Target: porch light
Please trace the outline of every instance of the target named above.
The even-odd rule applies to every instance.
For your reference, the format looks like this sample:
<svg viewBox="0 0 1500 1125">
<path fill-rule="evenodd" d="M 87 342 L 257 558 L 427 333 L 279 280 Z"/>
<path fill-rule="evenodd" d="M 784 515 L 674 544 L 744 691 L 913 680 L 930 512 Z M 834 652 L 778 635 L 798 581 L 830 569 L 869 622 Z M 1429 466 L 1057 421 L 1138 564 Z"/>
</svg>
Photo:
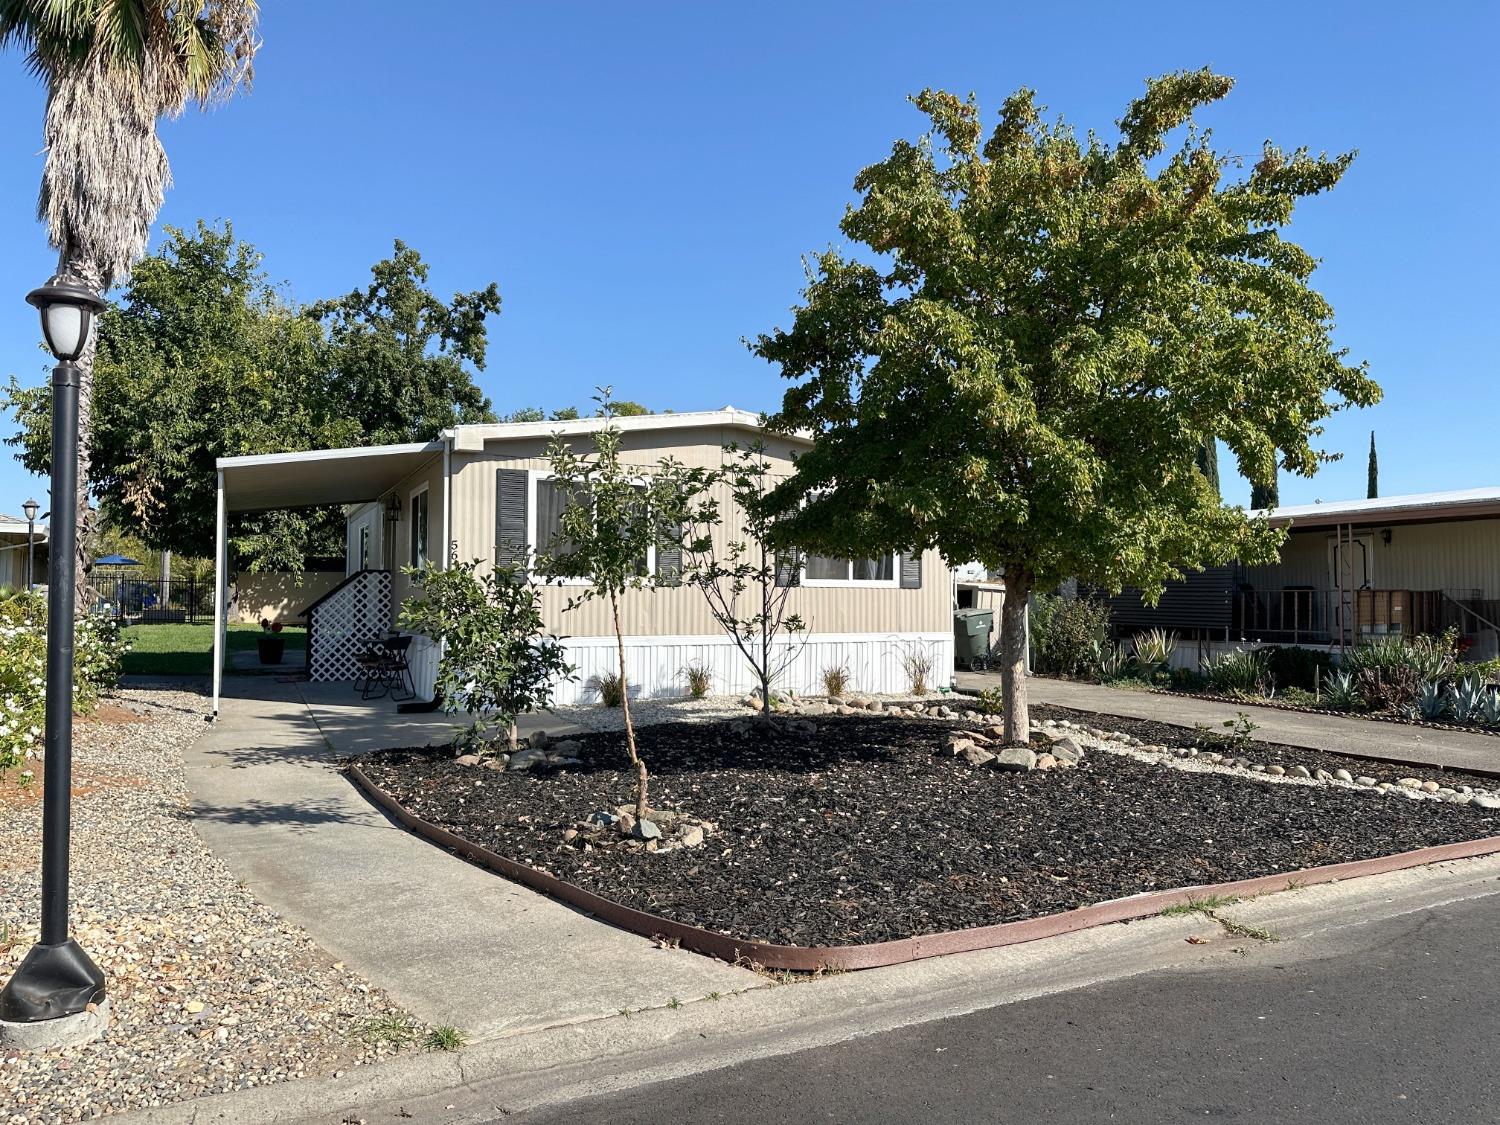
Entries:
<svg viewBox="0 0 1500 1125">
<path fill-rule="evenodd" d="M 402 505 L 399 495 L 393 493 L 387 501 L 384 509 L 386 522 L 393 524 L 399 522 L 402 514 Z"/>
<path fill-rule="evenodd" d="M 27 295 L 26 300 L 40 311 L 43 331 L 48 347 L 59 362 L 73 362 L 83 355 L 95 317 L 104 307 L 104 301 L 81 280 L 70 275 L 58 275 Z"/>
</svg>

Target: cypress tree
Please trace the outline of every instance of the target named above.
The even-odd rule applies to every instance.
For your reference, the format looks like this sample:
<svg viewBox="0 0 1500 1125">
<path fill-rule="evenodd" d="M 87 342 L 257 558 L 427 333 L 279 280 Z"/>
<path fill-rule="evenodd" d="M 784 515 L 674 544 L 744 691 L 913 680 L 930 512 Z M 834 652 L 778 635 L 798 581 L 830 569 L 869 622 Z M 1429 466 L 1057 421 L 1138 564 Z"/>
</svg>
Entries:
<svg viewBox="0 0 1500 1125">
<path fill-rule="evenodd" d="M 1207 435 L 1198 449 L 1196 460 L 1197 466 L 1212 487 L 1216 496 L 1221 497 L 1216 438 Z"/>
<path fill-rule="evenodd" d="M 1251 497 L 1251 508 L 1262 510 L 1277 507 L 1279 503 L 1279 494 L 1278 473 L 1274 468 L 1270 483 L 1264 485 L 1252 482 Z"/>
<path fill-rule="evenodd" d="M 1368 464 L 1367 489 L 1367 498 L 1372 499 L 1378 498 L 1378 463 L 1374 431 L 1371 431 Z"/>
</svg>

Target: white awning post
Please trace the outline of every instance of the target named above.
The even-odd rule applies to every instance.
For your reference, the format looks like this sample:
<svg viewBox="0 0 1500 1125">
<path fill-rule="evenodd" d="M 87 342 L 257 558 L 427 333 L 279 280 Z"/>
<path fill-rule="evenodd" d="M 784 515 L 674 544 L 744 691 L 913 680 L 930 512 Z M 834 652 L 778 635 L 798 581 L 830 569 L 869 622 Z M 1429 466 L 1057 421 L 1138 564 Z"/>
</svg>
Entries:
<svg viewBox="0 0 1500 1125">
<path fill-rule="evenodd" d="M 224 474 L 221 469 L 217 475 L 217 489 L 215 555 L 214 638 L 212 680 L 212 719 L 217 720 L 219 713 L 227 622 L 227 535 L 226 504 L 224 486 Z"/>
</svg>

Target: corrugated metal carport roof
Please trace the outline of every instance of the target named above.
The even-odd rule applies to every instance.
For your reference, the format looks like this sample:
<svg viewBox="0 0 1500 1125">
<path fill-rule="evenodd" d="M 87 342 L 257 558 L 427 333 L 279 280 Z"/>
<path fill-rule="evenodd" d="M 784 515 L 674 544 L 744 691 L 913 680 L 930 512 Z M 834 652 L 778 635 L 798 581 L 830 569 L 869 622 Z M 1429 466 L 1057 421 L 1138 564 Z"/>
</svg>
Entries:
<svg viewBox="0 0 1500 1125">
<path fill-rule="evenodd" d="M 1500 487 L 1480 488 L 1423 493 L 1370 499 L 1335 501 L 1282 507 L 1251 513 L 1267 516 L 1271 524 L 1277 526 L 1293 523 L 1300 528 L 1354 523 L 1369 524 L 1500 517 Z"/>
<path fill-rule="evenodd" d="M 216 464 L 223 477 L 225 511 L 239 513 L 328 505 L 360 503 L 378 499 L 444 449 L 443 441 L 221 458 Z"/>
</svg>

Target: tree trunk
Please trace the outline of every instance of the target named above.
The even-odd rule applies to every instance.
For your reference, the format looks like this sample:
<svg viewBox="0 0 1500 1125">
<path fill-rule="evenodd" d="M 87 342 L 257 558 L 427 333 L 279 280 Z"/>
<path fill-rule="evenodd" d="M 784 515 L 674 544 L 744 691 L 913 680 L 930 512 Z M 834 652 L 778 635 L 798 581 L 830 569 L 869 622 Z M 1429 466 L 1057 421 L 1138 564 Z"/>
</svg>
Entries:
<svg viewBox="0 0 1500 1125">
<path fill-rule="evenodd" d="M 1027 653 L 1026 610 L 1031 584 L 1029 575 L 1005 575 L 1005 593 L 1002 611 L 1001 643 L 1002 663 L 1002 691 L 1004 699 L 1004 737 L 1007 745 L 1025 745 L 1030 738 L 1026 675 Z"/>
<path fill-rule="evenodd" d="M 507 724 L 506 736 L 509 752 L 513 754 L 518 750 L 518 729 L 516 721 L 512 721 Z"/>
<path fill-rule="evenodd" d="M 759 721 L 769 726 L 772 722 L 771 674 L 772 660 L 770 626 L 771 597 L 766 583 L 761 581 L 762 604 L 761 609 L 760 667 L 756 670 L 760 681 L 762 707 L 758 717 Z M 762 544 L 762 578 L 766 572 L 766 551 Z"/>
<path fill-rule="evenodd" d="M 617 646 L 622 715 L 626 737 L 628 756 L 637 769 L 636 814 L 637 820 L 645 818 L 648 812 L 648 772 L 645 762 L 638 756 L 634 730 L 630 710 L 625 652 L 620 621 L 617 595 L 610 593 L 610 605 Z"/>
<path fill-rule="evenodd" d="M 94 363 L 99 331 L 96 317 L 83 351 L 76 363 L 79 370 L 78 441 L 76 541 L 77 568 L 75 582 L 75 615 L 87 614 L 92 602 L 88 595 L 94 552 L 94 519 L 89 503 L 89 488 L 91 463 L 92 399 L 94 383 Z M 58 272 L 73 274 L 102 296 L 110 281 L 93 262 L 75 253 L 70 244 L 60 251 Z"/>
</svg>

